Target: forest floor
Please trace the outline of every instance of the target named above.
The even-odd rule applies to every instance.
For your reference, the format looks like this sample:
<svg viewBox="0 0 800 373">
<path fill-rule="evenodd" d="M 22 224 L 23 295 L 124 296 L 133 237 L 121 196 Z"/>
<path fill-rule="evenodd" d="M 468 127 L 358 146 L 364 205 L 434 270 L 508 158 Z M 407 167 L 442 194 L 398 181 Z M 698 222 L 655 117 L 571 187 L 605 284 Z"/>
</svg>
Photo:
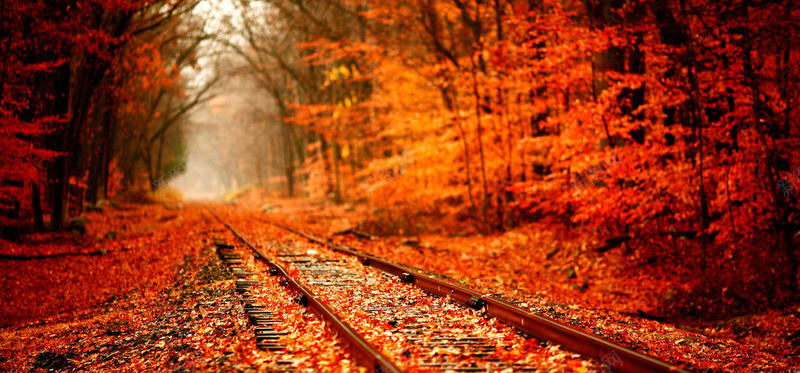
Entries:
<svg viewBox="0 0 800 373">
<path fill-rule="evenodd" d="M 145 368 L 174 371 L 253 370 L 266 358 L 254 348 L 253 334 L 247 334 L 241 307 L 233 299 L 233 280 L 222 270 L 209 242 L 221 229 L 201 204 L 168 205 L 108 205 L 103 211 L 85 212 L 86 233 L 31 234 L 14 243 L 0 240 L 0 371 L 100 370 L 139 371 Z M 357 227 L 366 214 L 365 207 L 329 204 L 300 200 L 272 199 L 250 194 L 238 199 L 235 206 L 215 206 L 244 219 L 264 217 L 338 241 L 410 266 L 451 277 L 456 281 L 523 302 L 551 317 L 584 329 L 601 330 L 606 338 L 671 362 L 691 364 L 692 369 L 737 372 L 786 371 L 800 368 L 800 305 L 720 320 L 685 320 L 652 316 L 656 298 L 679 285 L 632 270 L 622 255 L 582 250 L 583 242 L 563 242 L 563 232 L 542 231 L 532 226 L 489 237 L 449 237 L 436 235 L 366 239 L 344 231 Z M 555 248 L 551 243 L 558 234 L 561 244 Z"/>
</svg>

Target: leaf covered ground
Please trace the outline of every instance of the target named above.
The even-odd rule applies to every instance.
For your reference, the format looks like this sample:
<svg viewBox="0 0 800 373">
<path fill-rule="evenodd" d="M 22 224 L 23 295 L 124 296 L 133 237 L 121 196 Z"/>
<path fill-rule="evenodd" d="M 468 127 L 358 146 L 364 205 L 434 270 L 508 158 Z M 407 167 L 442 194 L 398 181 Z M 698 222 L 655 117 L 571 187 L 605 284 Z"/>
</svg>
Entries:
<svg viewBox="0 0 800 373">
<path fill-rule="evenodd" d="M 275 356 L 256 350 L 253 333 L 232 290 L 234 280 L 222 268 L 209 242 L 225 232 L 200 204 L 186 206 L 124 205 L 85 214 L 86 233 L 42 234 L 24 237 L 20 243 L 0 241 L 0 268 L 4 272 L 0 285 L 0 371 L 139 371 L 154 368 L 164 371 L 264 370 L 276 363 Z M 292 200 L 257 201 L 244 198 L 226 212 L 242 222 L 254 215 L 274 219 L 416 268 L 444 275 L 470 286 L 514 300 L 532 310 L 646 353 L 703 370 L 726 372 L 788 371 L 800 366 L 798 355 L 800 308 L 793 307 L 716 320 L 661 319 L 651 314 L 654 294 L 676 286 L 666 276 L 626 272 L 620 255 L 583 250 L 579 243 L 566 243 L 555 250 L 551 243 L 558 232 L 541 232 L 531 227 L 492 237 L 397 237 L 370 240 L 351 233 L 335 234 L 356 226 L 364 211 Z M 279 285 L 266 283 L 258 290 L 268 307 L 285 311 L 284 326 L 292 338 L 285 338 L 292 363 L 299 369 L 354 370 L 347 355 L 324 326 L 289 300 Z"/>
<path fill-rule="evenodd" d="M 177 372 L 265 370 L 277 364 L 287 364 L 304 371 L 320 370 L 334 372 L 354 370 L 352 360 L 330 331 L 313 315 L 291 301 L 276 283 L 265 283 L 261 291 L 267 294 L 265 306 L 280 310 L 283 315 L 281 329 L 287 331 L 286 352 L 280 355 L 256 350 L 253 326 L 247 323 L 242 305 L 233 291 L 235 280 L 224 270 L 211 244 L 212 238 L 224 233 L 202 206 L 174 209 L 156 205 L 139 205 L 108 209 L 102 213 L 88 213 L 88 235 L 61 234 L 37 237 L 38 243 L 27 242 L 21 245 L 3 241 L 3 248 L 9 253 L 33 253 L 37 258 L 4 260 L 1 319 L 4 325 L 0 330 L 0 371 L 16 372 L 75 371 L 113 371 L 118 372 L 167 371 Z M 93 251 L 101 247 L 110 249 L 104 255 L 63 255 Z M 107 236 L 110 231 L 123 232 L 113 238 Z M 53 257 L 37 257 L 58 253 Z"/>
<path fill-rule="evenodd" d="M 398 236 L 371 240 L 359 235 L 358 227 L 365 213 L 359 206 L 341 206 L 292 200 L 271 200 L 265 205 L 258 198 L 245 196 L 239 203 L 244 207 L 259 208 L 266 218 L 280 221 L 299 229 L 313 232 L 338 242 L 416 268 L 447 276 L 464 284 L 513 299 L 554 319 L 571 324 L 642 352 L 658 356 L 668 361 L 687 362 L 696 369 L 737 372 L 786 371 L 800 367 L 800 304 L 780 309 L 728 317 L 709 314 L 704 318 L 657 315 L 656 311 L 667 301 L 669 296 L 682 289 L 679 276 L 664 269 L 670 267 L 643 268 L 637 264 L 642 258 L 630 257 L 619 247 L 616 252 L 598 253 L 591 248 L 592 241 L 570 240 L 567 232 L 548 231 L 531 226 L 488 237 L 453 237 L 434 235 L 408 237 Z"/>
</svg>

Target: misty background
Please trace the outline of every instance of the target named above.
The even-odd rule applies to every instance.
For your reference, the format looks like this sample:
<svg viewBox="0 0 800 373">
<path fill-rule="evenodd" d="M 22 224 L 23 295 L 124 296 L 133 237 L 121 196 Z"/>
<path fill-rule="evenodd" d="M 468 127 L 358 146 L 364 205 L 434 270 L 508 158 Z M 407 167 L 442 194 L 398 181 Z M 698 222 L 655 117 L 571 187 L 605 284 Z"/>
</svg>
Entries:
<svg viewBox="0 0 800 373">
<path fill-rule="evenodd" d="M 219 82 L 209 91 L 210 99 L 190 112 L 182 125 L 185 145 L 184 161 L 177 167 L 184 171 L 167 184 L 188 200 L 209 200 L 222 198 L 226 193 L 250 186 L 277 190 L 285 185 L 283 152 L 274 150 L 280 147 L 280 125 L 274 100 L 253 77 L 245 59 L 238 53 L 236 48 L 242 48 L 245 42 L 241 37 L 242 29 L 242 8 L 229 0 L 211 0 L 200 2 L 194 13 L 207 18 L 205 30 L 207 34 L 214 35 L 214 39 L 202 43 L 199 48 L 198 68 L 184 73 L 192 74 L 197 86 L 203 86 L 202 82 L 214 79 L 214 75 L 218 74 Z"/>
</svg>

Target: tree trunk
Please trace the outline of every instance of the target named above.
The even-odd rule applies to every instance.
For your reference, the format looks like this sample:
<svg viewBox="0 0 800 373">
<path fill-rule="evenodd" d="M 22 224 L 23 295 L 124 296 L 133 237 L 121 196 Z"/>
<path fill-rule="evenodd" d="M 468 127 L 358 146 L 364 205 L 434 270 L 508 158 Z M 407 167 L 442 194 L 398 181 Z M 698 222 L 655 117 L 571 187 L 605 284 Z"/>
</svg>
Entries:
<svg viewBox="0 0 800 373">
<path fill-rule="evenodd" d="M 101 132 L 98 137 L 97 143 L 93 144 L 93 148 L 90 154 L 89 167 L 88 187 L 86 191 L 86 198 L 87 202 L 95 204 L 102 198 L 101 192 L 103 175 L 105 166 L 104 162 L 105 158 L 106 144 L 106 122 L 108 115 L 107 113 L 113 110 L 109 105 L 109 93 L 102 93 L 98 99 L 94 109 L 97 123 L 101 124 Z"/>
<path fill-rule="evenodd" d="M 484 154 L 482 136 L 483 134 L 481 110 L 480 106 L 481 96 L 479 92 L 476 67 L 473 61 L 472 67 L 473 93 L 475 101 L 476 120 L 477 128 L 477 133 L 479 153 L 479 157 L 482 175 L 483 192 L 482 215 L 482 231 L 484 235 L 488 233 L 488 223 L 487 212 L 489 199 L 488 192 L 488 184 L 486 174 L 485 158 Z"/>
<path fill-rule="evenodd" d="M 770 131 L 766 126 L 766 122 L 778 118 L 765 118 L 764 103 L 761 98 L 761 85 L 751 55 L 752 41 L 749 28 L 744 29 L 744 77 L 750 89 L 753 103 L 753 119 L 765 155 L 766 170 L 769 188 L 772 196 L 774 229 L 779 233 L 780 241 L 774 250 L 777 257 L 785 257 L 786 261 L 781 267 L 774 291 L 782 295 L 794 295 L 797 291 L 797 259 L 794 252 L 792 227 L 791 222 L 792 209 L 791 205 L 783 202 L 776 187 L 779 175 L 775 160 L 778 156 L 774 148 L 769 145 L 774 143 L 767 140 L 767 135 Z M 746 0 L 744 4 L 745 17 L 749 17 L 750 2 Z"/>
<path fill-rule="evenodd" d="M 67 227 L 68 213 L 68 202 L 69 198 L 68 189 L 68 160 L 69 154 L 60 154 L 54 161 L 52 167 L 52 175 L 53 181 L 51 191 L 51 203 L 52 207 L 51 218 L 51 229 L 55 231 L 60 231 Z M 54 89 L 54 107 L 53 114 L 63 118 L 67 118 L 69 109 L 70 83 L 70 64 L 68 60 L 56 69 L 54 80 L 55 84 Z M 63 133 L 66 129 L 61 128 L 53 134 L 53 149 L 63 152 L 67 151 L 62 143 Z"/>
<path fill-rule="evenodd" d="M 287 181 L 287 195 L 290 197 L 294 197 L 295 193 L 295 174 L 294 155 L 291 138 L 289 133 L 290 129 L 289 124 L 284 121 L 282 115 L 281 124 L 282 135 L 283 139 L 282 146 L 284 157 L 284 170 Z"/>
<path fill-rule="evenodd" d="M 44 227 L 43 214 L 41 204 L 41 199 L 40 192 L 38 184 L 34 183 L 32 185 L 32 206 L 34 214 L 35 226 L 36 231 L 40 232 L 44 231 Z"/>
<path fill-rule="evenodd" d="M 343 201 L 341 190 L 341 184 L 340 165 L 341 157 L 340 146 L 338 142 L 334 142 L 332 147 L 335 185 L 334 194 L 334 202 L 338 204 L 342 203 Z"/>
<path fill-rule="evenodd" d="M 109 195 L 108 188 L 108 184 L 110 176 L 110 168 L 114 153 L 114 144 L 116 124 L 116 107 L 115 102 L 112 97 L 109 107 L 110 110 L 106 110 L 106 115 L 103 121 L 103 132 L 102 157 L 100 177 L 100 191 L 99 196 L 103 199 L 108 199 Z"/>
</svg>

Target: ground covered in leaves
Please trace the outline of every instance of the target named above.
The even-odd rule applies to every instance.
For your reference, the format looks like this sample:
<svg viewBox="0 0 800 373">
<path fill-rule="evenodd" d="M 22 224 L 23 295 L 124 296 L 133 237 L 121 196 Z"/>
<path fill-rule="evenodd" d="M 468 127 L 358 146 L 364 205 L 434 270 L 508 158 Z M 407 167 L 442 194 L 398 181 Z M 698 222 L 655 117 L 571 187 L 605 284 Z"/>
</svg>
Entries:
<svg viewBox="0 0 800 373">
<path fill-rule="evenodd" d="M 168 208 L 157 205 L 141 205 L 107 209 L 104 213 L 88 213 L 88 235 L 40 235 L 38 245 L 26 240 L 22 245 L 3 242 L 4 248 L 15 255 L 14 260 L 4 259 L 2 322 L 6 325 L 0 330 L 0 371 L 19 372 L 72 371 L 76 370 L 133 372 L 150 371 L 192 372 L 201 371 L 254 371 L 273 364 L 284 356 L 255 349 L 254 327 L 247 323 L 242 305 L 234 291 L 234 280 L 220 262 L 211 241 L 220 231 L 202 207 Z M 348 371 L 341 364 L 350 365 L 342 349 L 322 324 L 283 296 L 273 294 L 269 297 L 280 308 L 297 316 L 296 325 L 288 323 L 286 328 L 307 337 L 303 339 L 291 334 L 288 349 L 303 352 L 292 356 L 295 367 L 314 372 L 325 356 L 337 366 L 326 371 Z M 62 255 L 94 251 L 102 247 L 114 248 L 102 255 Z M 124 233 L 113 238 L 106 236 L 112 229 Z M 20 253 L 35 257 L 21 259 Z"/>
<path fill-rule="evenodd" d="M 203 231 L 196 228 L 203 226 L 204 218 L 200 212 L 156 205 L 129 205 L 108 208 L 104 211 L 89 212 L 80 218 L 87 229 L 84 234 L 77 232 L 36 234 L 22 237 L 21 242 L 0 241 L 0 271 L 4 274 L 0 281 L 0 324 L 6 326 L 40 319 L 71 311 L 80 312 L 99 302 L 110 301 L 135 289 L 142 295 L 160 291 L 174 278 L 184 259 L 198 255 L 202 247 Z"/>
<path fill-rule="evenodd" d="M 48 371 L 71 370 L 129 371 L 152 370 L 175 371 L 259 370 L 276 362 L 275 357 L 255 349 L 254 334 L 232 289 L 234 280 L 220 265 L 210 240 L 225 233 L 201 205 L 188 204 L 185 208 L 179 205 L 134 205 L 112 206 L 83 215 L 86 232 L 29 235 L 16 242 L 0 241 L 0 325 L 0 371 Z M 270 218 L 401 263 L 452 278 L 461 283 L 509 298 L 532 310 L 651 355 L 699 370 L 734 372 L 788 371 L 799 367 L 800 308 L 794 307 L 715 321 L 666 319 L 650 314 L 652 294 L 678 286 L 655 275 L 648 283 L 641 280 L 647 276 L 622 272 L 623 258 L 583 249 L 579 242 L 555 247 L 550 243 L 555 232 L 542 232 L 530 227 L 491 237 L 445 237 L 441 236 L 369 238 L 357 230 L 360 208 L 290 200 L 261 200 L 240 198 L 235 209 L 227 209 L 243 221 L 257 216 Z M 352 370 L 347 357 L 323 325 L 279 293 L 282 287 L 266 282 L 257 290 L 268 307 L 285 310 L 286 338 L 282 338 L 297 369 Z"/>
<path fill-rule="evenodd" d="M 642 260 L 622 252 L 599 253 L 591 249 L 591 242 L 569 238 L 568 233 L 542 230 L 533 225 L 490 237 L 450 237 L 438 235 L 377 238 L 357 229 L 364 216 L 363 207 L 294 200 L 261 200 L 251 194 L 237 201 L 242 207 L 259 209 L 263 216 L 361 250 L 416 268 L 447 276 L 466 285 L 513 299 L 533 310 L 642 352 L 675 362 L 689 362 L 693 368 L 735 372 L 786 371 L 800 367 L 800 305 L 743 316 L 720 318 L 712 314 L 705 319 L 657 315 L 672 294 L 681 291 L 681 283 L 667 273 L 642 270 L 636 263 Z"/>
<path fill-rule="evenodd" d="M 324 246 L 309 242 L 300 236 L 259 220 L 259 214 L 241 210 L 236 207 L 214 209 L 225 221 L 236 227 L 237 231 L 262 250 L 271 260 L 284 266 L 294 279 L 306 286 L 369 342 L 376 346 L 405 372 L 423 372 L 440 371 L 437 366 L 495 372 L 527 371 L 532 367 L 546 371 L 569 372 L 587 372 L 597 367 L 597 363 L 544 341 L 520 336 L 513 328 L 442 297 L 434 296 L 372 267 L 362 265 L 356 258 L 335 252 Z M 266 269 L 254 273 L 265 275 Z"/>
</svg>

